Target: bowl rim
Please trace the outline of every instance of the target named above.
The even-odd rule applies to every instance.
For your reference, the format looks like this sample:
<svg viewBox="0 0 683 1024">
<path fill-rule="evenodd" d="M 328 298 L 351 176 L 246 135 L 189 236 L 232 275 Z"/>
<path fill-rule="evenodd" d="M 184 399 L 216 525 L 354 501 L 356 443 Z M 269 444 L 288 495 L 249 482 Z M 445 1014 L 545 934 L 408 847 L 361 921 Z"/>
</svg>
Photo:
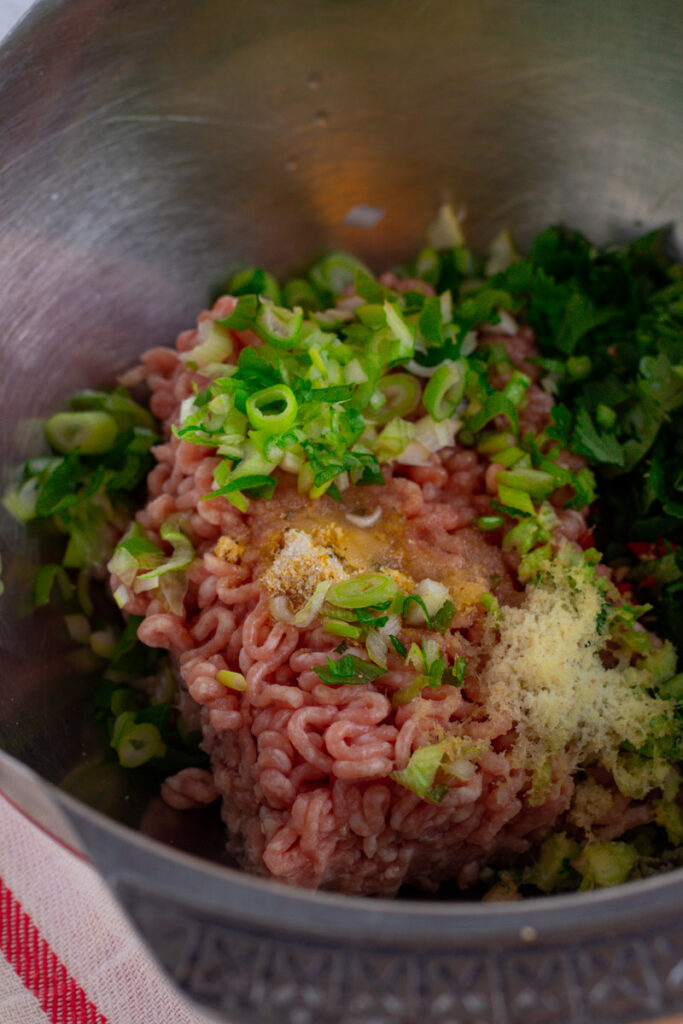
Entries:
<svg viewBox="0 0 683 1024">
<path fill-rule="evenodd" d="M 36 783 L 47 788 L 46 796 L 57 804 L 83 844 L 86 855 L 114 890 L 131 886 L 168 897 L 171 902 L 204 908 L 211 917 L 237 919 L 243 926 L 282 930 L 310 939 L 317 937 L 360 938 L 381 944 L 407 943 L 408 947 L 451 944 L 474 946 L 489 943 L 493 934 L 500 943 L 575 940 L 578 934 L 605 933 L 606 926 L 630 928 L 636 920 L 643 929 L 672 917 L 679 918 L 683 903 L 683 867 L 609 888 L 536 897 L 512 902 L 482 902 L 410 898 L 395 900 L 300 888 L 272 878 L 258 876 L 169 846 L 105 815 L 43 779 L 24 764 L 11 757 L 15 766 L 29 773 Z"/>
</svg>

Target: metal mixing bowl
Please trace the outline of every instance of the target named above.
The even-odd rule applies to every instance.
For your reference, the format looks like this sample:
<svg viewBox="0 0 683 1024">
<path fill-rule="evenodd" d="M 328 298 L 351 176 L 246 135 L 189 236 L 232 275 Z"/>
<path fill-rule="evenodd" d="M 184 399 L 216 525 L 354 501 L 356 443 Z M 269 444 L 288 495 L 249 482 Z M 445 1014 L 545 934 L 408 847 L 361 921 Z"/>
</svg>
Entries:
<svg viewBox="0 0 683 1024">
<path fill-rule="evenodd" d="M 146 345 L 169 343 L 205 303 L 208 287 L 238 260 L 259 262 L 278 272 L 290 271 L 328 246 L 349 247 L 380 268 L 413 251 L 437 203 L 447 197 L 468 207 L 467 235 L 476 248 L 507 224 L 523 246 L 544 225 L 563 220 L 602 242 L 683 218 L 683 8 L 678 0 L 304 0 L 289 4 L 273 0 L 44 0 L 16 30 L 0 57 L 0 271 L 2 480 L 39 442 L 39 419 L 76 388 L 111 384 Z M 189 996 L 235 1021 L 343 1024 L 492 1024 L 633 1020 L 683 1008 L 683 876 L 680 871 L 610 890 L 498 906 L 446 901 L 363 901 L 287 889 L 183 852 L 188 834 L 143 791 L 126 800 L 125 782 L 87 773 L 97 753 L 87 722 L 86 687 L 50 616 L 29 617 L 24 597 L 37 551 L 35 538 L 7 517 L 1 522 L 5 589 L 0 630 L 3 651 L 0 711 L 0 785 L 23 810 L 91 857 L 170 976 Z M 218 848 L 214 824 L 193 821 L 194 852 L 212 855 Z"/>
</svg>

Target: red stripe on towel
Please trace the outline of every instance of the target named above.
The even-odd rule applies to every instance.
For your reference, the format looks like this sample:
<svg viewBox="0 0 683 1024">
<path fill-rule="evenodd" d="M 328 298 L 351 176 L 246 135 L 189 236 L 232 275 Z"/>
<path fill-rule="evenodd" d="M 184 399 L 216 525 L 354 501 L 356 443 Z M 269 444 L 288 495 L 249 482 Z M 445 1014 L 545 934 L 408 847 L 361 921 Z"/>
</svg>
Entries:
<svg viewBox="0 0 683 1024">
<path fill-rule="evenodd" d="M 53 1024 L 108 1024 L 107 1020 L 98 1010 L 75 979 L 71 977 L 63 964 L 11 892 L 0 878 L 0 950 L 28 990 L 32 992 Z"/>
</svg>

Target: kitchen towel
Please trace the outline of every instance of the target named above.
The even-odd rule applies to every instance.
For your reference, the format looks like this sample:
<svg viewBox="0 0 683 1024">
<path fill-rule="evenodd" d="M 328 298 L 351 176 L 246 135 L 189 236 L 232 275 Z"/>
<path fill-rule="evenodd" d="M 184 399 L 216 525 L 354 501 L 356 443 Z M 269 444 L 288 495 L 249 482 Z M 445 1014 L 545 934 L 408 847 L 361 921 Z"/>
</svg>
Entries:
<svg viewBox="0 0 683 1024">
<path fill-rule="evenodd" d="M 193 1009 L 175 993 L 131 928 L 106 887 L 90 864 L 34 825 L 8 801 L 0 795 L 0 1023 L 5 1024 L 210 1024 L 212 1019 Z"/>
</svg>

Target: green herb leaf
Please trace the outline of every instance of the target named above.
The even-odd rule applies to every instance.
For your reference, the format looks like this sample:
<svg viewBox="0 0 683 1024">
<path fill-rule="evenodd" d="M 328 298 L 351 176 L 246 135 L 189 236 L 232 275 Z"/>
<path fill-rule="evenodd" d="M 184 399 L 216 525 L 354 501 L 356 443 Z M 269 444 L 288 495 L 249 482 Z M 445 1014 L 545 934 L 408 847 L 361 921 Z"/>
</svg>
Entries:
<svg viewBox="0 0 683 1024">
<path fill-rule="evenodd" d="M 352 655 L 347 654 L 335 661 L 329 657 L 327 667 L 317 667 L 313 670 L 323 682 L 329 685 L 363 685 L 371 682 L 385 674 L 386 669 Z"/>
</svg>

